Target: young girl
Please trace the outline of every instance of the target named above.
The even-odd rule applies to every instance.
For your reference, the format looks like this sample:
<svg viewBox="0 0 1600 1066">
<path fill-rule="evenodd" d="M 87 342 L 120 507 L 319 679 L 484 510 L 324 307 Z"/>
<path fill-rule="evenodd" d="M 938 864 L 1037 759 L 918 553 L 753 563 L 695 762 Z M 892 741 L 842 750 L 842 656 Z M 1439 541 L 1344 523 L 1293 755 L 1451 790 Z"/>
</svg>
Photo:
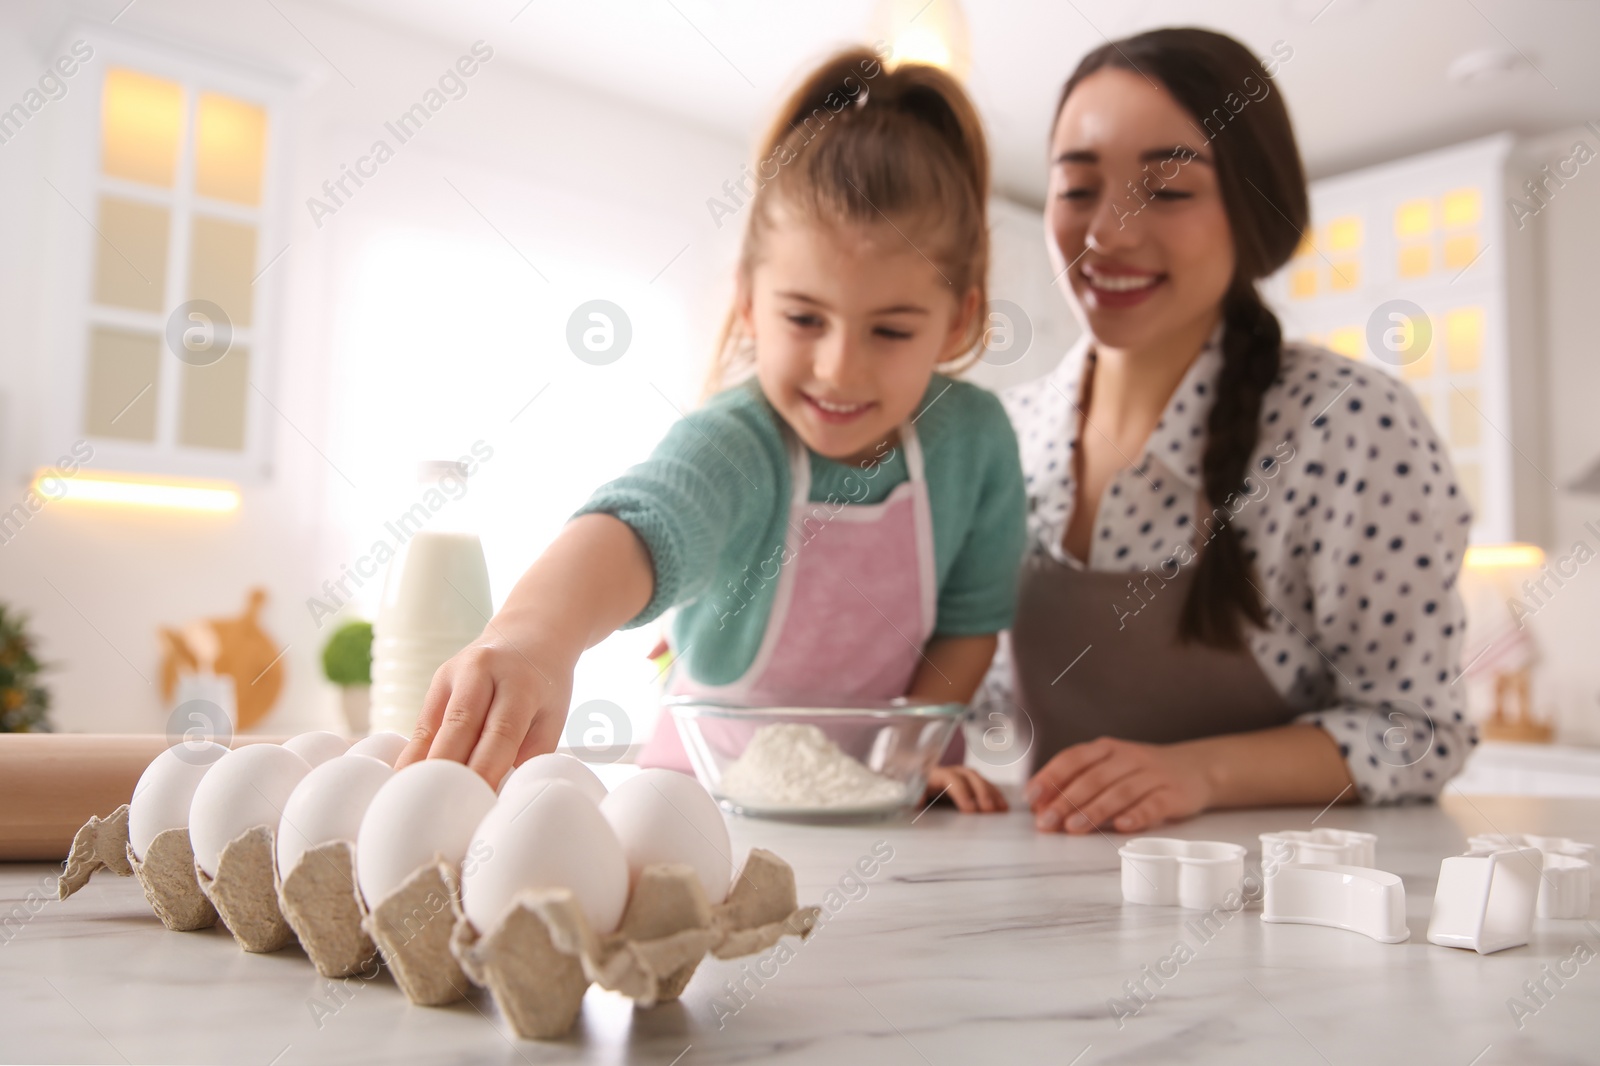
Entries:
<svg viewBox="0 0 1600 1066">
<path fill-rule="evenodd" d="M 729 695 L 758 703 L 914 698 L 965 703 L 973 695 L 1011 618 L 1024 533 L 1024 496 L 1016 440 L 997 398 L 936 371 L 959 371 L 976 358 L 985 325 L 987 155 L 978 116 L 956 81 L 934 67 L 910 65 L 887 71 L 871 51 L 843 52 L 817 69 L 787 102 L 760 150 L 731 311 L 711 381 L 721 391 L 675 426 L 647 461 L 600 489 L 526 573 L 482 635 L 437 672 L 402 766 L 427 756 L 462 760 L 494 784 L 512 766 L 556 746 L 567 711 L 579 654 L 618 628 L 643 625 L 673 606 L 674 691 Z M 1005 809 L 998 789 L 964 766 L 942 764 L 930 778 L 930 795 L 944 791 L 964 811 Z M 664 713 L 639 762 L 690 771 L 673 719 Z M 960 763 L 959 733 L 943 761 Z"/>
</svg>

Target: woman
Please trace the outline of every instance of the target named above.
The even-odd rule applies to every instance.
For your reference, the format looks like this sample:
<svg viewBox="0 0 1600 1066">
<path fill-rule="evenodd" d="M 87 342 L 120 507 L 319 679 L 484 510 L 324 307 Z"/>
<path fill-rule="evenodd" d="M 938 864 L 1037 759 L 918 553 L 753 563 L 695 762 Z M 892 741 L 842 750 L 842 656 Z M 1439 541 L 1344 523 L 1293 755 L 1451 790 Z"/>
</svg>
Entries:
<svg viewBox="0 0 1600 1066">
<path fill-rule="evenodd" d="M 1032 732 L 1035 773 L 1024 792 L 1041 830 L 1136 832 L 1213 807 L 1400 800 L 1435 796 L 1476 741 L 1456 679 L 1464 616 L 1456 582 L 1472 516 L 1446 455 L 1413 395 L 1388 375 L 1311 346 L 1286 342 L 1254 286 L 1288 260 L 1309 225 L 1305 180 L 1287 111 L 1262 64 L 1233 38 L 1195 29 L 1167 29 L 1110 43 L 1087 55 L 1064 87 L 1053 133 L 1047 227 L 1062 287 L 1086 336 L 1055 372 L 1009 398 L 1029 484 L 1030 546 L 1013 633 L 984 696 L 989 709 L 1021 709 Z"/>
</svg>

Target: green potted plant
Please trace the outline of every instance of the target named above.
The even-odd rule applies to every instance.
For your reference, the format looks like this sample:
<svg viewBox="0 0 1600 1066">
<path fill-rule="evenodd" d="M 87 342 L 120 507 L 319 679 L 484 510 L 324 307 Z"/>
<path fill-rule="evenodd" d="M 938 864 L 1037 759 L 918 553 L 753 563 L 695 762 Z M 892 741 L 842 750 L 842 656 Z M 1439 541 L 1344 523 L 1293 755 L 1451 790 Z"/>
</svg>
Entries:
<svg viewBox="0 0 1600 1066">
<path fill-rule="evenodd" d="M 50 732 L 53 727 L 49 720 L 50 693 L 37 681 L 44 668 L 33 654 L 34 637 L 28 631 L 25 616 L 0 603 L 0 732 Z"/>
<path fill-rule="evenodd" d="M 325 676 L 340 688 L 341 708 L 349 734 L 363 737 L 369 730 L 371 694 L 370 696 L 373 630 L 371 622 L 357 620 L 344 623 L 332 634 L 323 650 L 322 660 Z"/>
</svg>

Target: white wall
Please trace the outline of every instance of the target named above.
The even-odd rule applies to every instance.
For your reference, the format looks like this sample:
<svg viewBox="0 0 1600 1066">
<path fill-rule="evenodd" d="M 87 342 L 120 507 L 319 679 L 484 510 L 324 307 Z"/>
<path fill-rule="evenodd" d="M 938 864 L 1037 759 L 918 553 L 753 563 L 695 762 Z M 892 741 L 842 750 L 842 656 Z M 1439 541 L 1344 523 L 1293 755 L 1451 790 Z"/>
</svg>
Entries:
<svg viewBox="0 0 1600 1066">
<path fill-rule="evenodd" d="M 1600 538 L 1583 527 L 1590 522 L 1600 529 L 1600 496 L 1576 494 L 1566 488 L 1600 459 L 1600 359 L 1595 340 L 1597 317 L 1595 247 L 1600 240 L 1600 161 L 1597 157 L 1551 197 L 1530 228 L 1538 247 L 1539 281 L 1545 291 L 1543 332 L 1548 399 L 1545 473 L 1562 491 L 1551 491 L 1552 535 L 1545 548 L 1552 560 L 1569 553 L 1580 538 L 1592 549 L 1600 550 Z M 1600 557 L 1582 565 L 1529 621 L 1545 660 L 1536 672 L 1536 704 L 1555 718 L 1562 740 L 1600 742 Z M 1525 153 L 1545 164 L 1568 157 L 1579 140 L 1600 154 L 1600 137 L 1591 129 L 1578 127 L 1524 144 Z"/>
<path fill-rule="evenodd" d="M 617 471 L 633 455 L 605 444 L 620 431 L 653 436 L 676 416 L 650 382 L 685 407 L 696 396 L 696 360 L 708 348 L 726 298 L 737 225 L 714 226 L 704 204 L 745 162 L 742 144 L 538 77 L 497 56 L 335 215 L 316 227 L 303 201 L 360 155 L 473 41 L 428 41 L 316 4 L 232 5 L 224 18 L 209 4 L 140 0 L 115 28 L 289 74 L 303 85 L 290 151 L 290 251 L 270 269 L 282 272 L 281 330 L 272 394 L 283 415 L 274 425 L 272 480 L 246 489 L 240 511 L 224 517 L 50 503 L 0 550 L 0 599 L 32 614 L 42 656 L 53 664 L 54 720 L 59 730 L 158 731 L 166 724 L 157 693 L 157 625 L 236 613 L 253 583 L 269 589 L 265 628 L 289 647 L 287 691 L 263 729 L 289 731 L 335 722 L 316 658 L 328 631 L 314 626 L 305 601 L 371 542 L 372 521 L 407 493 L 414 458 L 494 433 L 498 452 L 468 496 L 547 493 L 555 502 L 500 527 L 488 545 L 498 598 L 553 531 L 550 508 L 576 506 L 586 485 Z M 48 202 L 49 119 L 47 107 L 0 154 L 0 507 L 23 495 L 42 432 L 71 431 L 35 423 L 55 329 L 75 327 L 43 320 L 45 263 L 55 237 L 42 224 Z M 608 296 L 607 284 L 639 292 L 634 347 L 623 363 L 595 371 L 566 352 L 561 328 L 575 295 Z M 57 5 L 29 1 L 0 7 L 0 101 L 14 102 L 52 58 L 70 14 Z M 476 261 L 482 270 L 468 285 L 437 271 L 387 304 L 370 297 L 385 277 L 372 249 L 395 239 L 412 264 Z M 379 409 L 404 402 L 417 428 L 410 451 L 354 433 L 345 411 Z M 385 323 L 409 359 L 424 350 L 415 328 L 433 329 L 435 402 L 417 405 L 416 363 L 385 364 L 371 338 Z M 585 439 L 553 441 L 541 431 L 561 411 L 592 410 Z M 532 477 L 552 453 L 578 473 L 553 492 Z M 515 336 L 519 320 L 525 366 L 481 346 Z M 551 388 L 512 426 L 509 416 L 545 381 Z M 549 285 L 534 277 L 523 257 L 552 274 Z M 494 26 L 477 33 L 493 47 Z"/>
<path fill-rule="evenodd" d="M 1040 209 L 993 197 L 989 205 L 990 250 L 989 295 L 991 310 L 987 355 L 965 377 L 997 392 L 1038 378 L 1054 369 L 1083 332 L 1056 281 L 1058 270 L 1052 265 L 1046 242 L 1044 221 Z"/>
<path fill-rule="evenodd" d="M 655 386 L 686 408 L 697 392 L 695 361 L 708 347 L 724 305 L 740 217 L 715 228 L 704 203 L 741 170 L 745 149 L 733 140 L 542 78 L 498 56 L 348 204 L 318 230 L 303 205 L 473 42 L 427 40 L 317 4 L 230 4 L 225 19 L 200 0 L 139 0 L 116 29 L 281 71 L 303 85 L 291 150 L 291 250 L 273 267 L 283 284 L 272 482 L 247 490 L 240 512 L 224 517 L 49 505 L 0 551 L 0 599 L 30 612 L 52 675 L 58 729 L 152 731 L 165 726 L 156 691 L 156 626 L 238 611 L 250 584 L 268 587 L 267 629 L 288 646 L 288 688 L 267 728 L 288 731 L 334 721 L 316 659 L 325 631 L 314 626 L 304 601 L 363 551 L 397 500 L 406 506 L 412 459 L 484 436 L 498 448 L 467 500 L 495 502 L 488 544 L 497 600 L 584 490 L 638 453 L 621 435 L 650 438 L 674 416 Z M 48 107 L 0 152 L 0 510 L 23 495 L 43 428 L 35 420 L 58 324 L 40 313 L 55 235 L 46 228 L 52 110 Z M 1594 243 L 1600 238 L 1600 166 L 1593 162 L 1544 211 L 1536 240 L 1546 296 L 1549 476 L 1563 486 L 1600 457 L 1600 367 L 1593 346 Z M 1600 740 L 1600 657 L 1594 654 L 1600 593 L 1600 562 L 1586 566 L 1532 622 L 1545 655 L 1536 694 L 1570 737 Z M 572 360 L 556 327 L 570 300 L 608 282 L 639 296 L 637 356 L 598 370 Z M 1065 304 L 1032 274 L 1049 269 L 1035 215 L 997 213 L 995 293 L 1043 319 L 1040 336 L 1076 334 Z M 16 101 L 54 55 L 73 11 L 41 0 L 15 0 L 0 7 L 0 107 Z M 1564 551 L 1600 513 L 1600 500 L 1563 493 L 1552 499 L 1554 555 Z M 418 433 L 367 441 L 355 428 L 385 404 L 415 411 Z M 1054 336 L 1020 364 L 978 371 L 992 385 L 1042 372 L 1065 346 Z M 608 695 L 611 671 L 603 666 L 580 675 L 577 698 Z M 494 351 L 526 316 L 526 366 Z M 581 440 L 549 436 L 572 410 L 590 413 Z M 393 249 L 409 286 L 384 287 L 383 248 Z M 608 662 L 633 668 L 646 634 L 635 635 Z M 1549 159 L 1565 156 L 1584 129 L 1549 138 Z M 508 416 L 544 384 L 550 387 L 512 426 Z M 416 359 L 451 344 L 451 358 L 423 368 Z M 451 270 L 465 261 L 485 272 L 468 280 Z M 524 256 L 552 276 L 549 286 L 532 275 Z M 476 31 L 492 45 L 501 25 Z"/>
</svg>

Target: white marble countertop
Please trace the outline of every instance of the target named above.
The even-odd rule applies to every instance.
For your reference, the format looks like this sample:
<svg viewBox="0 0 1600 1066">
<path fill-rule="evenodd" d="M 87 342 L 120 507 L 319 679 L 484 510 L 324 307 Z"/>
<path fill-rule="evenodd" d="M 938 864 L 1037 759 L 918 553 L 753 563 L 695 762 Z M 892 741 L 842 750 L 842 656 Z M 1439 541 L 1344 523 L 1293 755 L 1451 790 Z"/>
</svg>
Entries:
<svg viewBox="0 0 1600 1066">
<path fill-rule="evenodd" d="M 1039 835 L 1024 812 L 979 818 L 936 807 L 917 819 L 846 827 L 816 827 L 731 819 L 735 851 L 767 846 L 796 865 L 803 901 L 824 904 L 824 922 L 812 939 L 786 955 L 704 963 L 679 1002 L 640 1011 L 617 995 L 592 987 L 575 1030 L 560 1043 L 518 1042 L 500 1020 L 487 993 L 445 1009 L 411 1007 L 387 975 L 333 985 L 319 978 L 296 946 L 272 955 L 245 955 L 221 928 L 195 933 L 167 933 L 148 909 L 136 881 L 100 873 L 76 898 L 54 901 L 54 866 L 0 864 L 0 1060 L 7 1062 L 249 1063 L 560 1062 L 911 1064 L 1173 1062 L 1434 1063 L 1600 1062 L 1600 922 L 1538 920 L 1531 945 L 1489 956 L 1428 945 L 1425 935 L 1440 859 L 1461 852 L 1471 831 L 1541 832 L 1600 842 L 1600 801 L 1450 795 L 1437 807 L 1212 813 L 1171 829 L 1170 835 L 1241 842 L 1259 861 L 1258 832 L 1319 824 L 1377 832 L 1379 865 L 1404 877 L 1411 939 L 1389 946 L 1335 929 L 1261 923 L 1258 903 L 1230 917 L 1207 938 L 1190 924 L 1198 912 L 1122 903 L 1114 837 Z M 1110 1001 L 1128 996 L 1127 982 L 1143 982 L 1149 1002 L 1119 1022 Z M 851 870 L 882 841 L 893 853 L 871 877 L 852 884 Z M 1523 983 L 1543 980 L 1547 991 L 1531 999 Z M 1193 958 L 1171 962 L 1180 941 Z M 1519 1026 L 1509 1002 L 1528 1007 Z"/>
<path fill-rule="evenodd" d="M 1452 787 L 1466 794 L 1563 796 L 1600 799 L 1600 748 L 1568 744 L 1549 744 L 1484 741 L 1473 749 L 1461 773 L 1451 782 Z"/>
</svg>

